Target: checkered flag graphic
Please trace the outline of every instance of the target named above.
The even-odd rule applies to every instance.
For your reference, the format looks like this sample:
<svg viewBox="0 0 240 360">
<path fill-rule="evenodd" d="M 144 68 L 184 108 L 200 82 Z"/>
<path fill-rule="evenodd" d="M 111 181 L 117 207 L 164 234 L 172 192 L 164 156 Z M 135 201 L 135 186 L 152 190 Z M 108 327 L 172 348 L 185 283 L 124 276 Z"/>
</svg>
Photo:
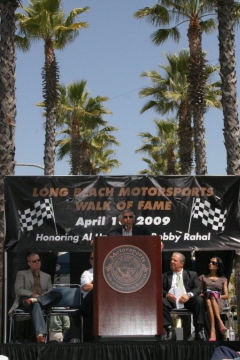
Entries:
<svg viewBox="0 0 240 360">
<path fill-rule="evenodd" d="M 227 210 L 222 210 L 217 208 L 213 209 L 211 209 L 211 204 L 206 200 L 201 199 L 203 198 L 195 198 L 192 208 L 192 217 L 196 219 L 200 218 L 202 219 L 202 223 L 206 226 L 211 225 L 212 229 L 216 231 L 224 231 L 225 227 L 226 218 L 227 212 Z"/>
<path fill-rule="evenodd" d="M 51 199 L 45 199 L 43 203 L 42 204 L 40 200 L 34 204 L 34 208 L 32 211 L 30 208 L 23 211 L 18 210 L 19 218 L 21 227 L 21 231 L 24 232 L 24 230 L 30 231 L 33 230 L 33 226 L 36 225 L 39 227 L 43 224 L 43 219 L 45 218 L 49 219 L 53 218 L 54 220 L 54 214 Z"/>
</svg>

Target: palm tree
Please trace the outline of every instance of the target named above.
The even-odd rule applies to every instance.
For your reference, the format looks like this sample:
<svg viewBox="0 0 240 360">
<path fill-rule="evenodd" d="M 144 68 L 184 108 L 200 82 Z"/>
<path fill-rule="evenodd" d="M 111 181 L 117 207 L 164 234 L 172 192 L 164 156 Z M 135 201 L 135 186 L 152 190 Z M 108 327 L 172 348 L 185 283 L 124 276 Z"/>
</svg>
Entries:
<svg viewBox="0 0 240 360">
<path fill-rule="evenodd" d="M 234 25 L 236 10 L 239 10 L 239 3 L 237 8 L 233 0 L 216 0 L 218 19 L 219 41 L 219 50 L 220 72 L 222 83 L 222 102 L 224 121 L 224 136 L 227 155 L 227 175 L 240 175 L 240 139 L 239 128 L 238 111 L 237 88 L 236 66 L 235 47 L 235 38 Z"/>
<path fill-rule="evenodd" d="M 155 119 L 154 121 L 156 125 L 157 131 L 157 135 L 153 135 L 148 132 L 139 133 L 142 138 L 143 144 L 140 148 L 136 150 L 136 153 L 140 152 L 148 155 L 148 158 L 143 157 L 142 160 L 148 164 L 148 169 L 143 170 L 139 172 L 140 174 L 157 175 L 175 175 L 179 173 L 179 164 L 178 166 L 179 157 L 177 153 L 178 147 L 178 143 L 177 132 L 178 126 L 175 121 L 169 119 L 167 120 L 161 120 L 159 121 Z"/>
<path fill-rule="evenodd" d="M 150 100 L 142 109 L 141 114 L 152 107 L 157 113 L 164 115 L 171 111 L 175 111 L 177 117 L 179 121 L 178 131 L 179 137 L 179 152 L 181 171 L 182 174 L 190 174 L 192 167 L 192 132 L 190 106 L 188 97 L 187 66 L 189 55 L 188 51 L 183 50 L 178 54 L 164 54 L 169 64 L 165 65 L 160 65 L 160 69 L 164 71 L 165 76 L 161 76 L 157 71 L 142 72 L 141 76 L 148 77 L 153 84 L 153 87 L 147 87 L 142 89 L 139 93 L 141 97 L 152 96 L 154 100 Z"/>
<path fill-rule="evenodd" d="M 44 40 L 44 47 L 45 61 L 42 73 L 43 83 L 43 100 L 45 108 L 46 123 L 45 128 L 44 163 L 45 175 L 54 175 L 55 157 L 55 144 L 56 122 L 56 116 L 58 101 L 58 94 L 59 68 L 56 60 L 55 49 L 63 50 L 66 45 L 74 40 L 78 34 L 80 29 L 88 26 L 86 22 L 75 22 L 76 17 L 80 14 L 87 11 L 89 7 L 73 9 L 67 17 L 61 7 L 61 0 L 30 0 L 30 7 L 23 7 L 25 14 L 18 14 L 17 17 L 18 30 L 17 43 L 22 50 L 27 50 L 33 41 L 40 40 Z"/>
<path fill-rule="evenodd" d="M 234 2 L 234 0 L 217 0 L 215 1 L 218 17 L 218 27 L 220 74 L 222 81 L 222 102 L 224 121 L 224 136 L 227 155 L 227 175 L 240 175 L 240 157 L 239 159 L 240 148 L 238 110 L 237 89 L 236 64 L 235 49 L 235 42 L 234 21 L 239 21 L 240 5 Z M 238 336 L 240 336 L 240 256 L 240 252 L 236 250 L 235 259 L 235 285 L 237 301 L 237 312 Z"/>
<path fill-rule="evenodd" d="M 91 150 L 91 155 L 90 153 L 91 159 L 91 171 L 90 175 L 95 175 L 103 173 L 108 173 L 113 169 L 118 167 L 122 164 L 116 159 L 111 157 L 115 155 L 115 151 L 111 149 L 106 148 L 96 149 L 93 147 Z"/>
<path fill-rule="evenodd" d="M 64 127 L 58 134 L 64 135 L 63 139 L 57 141 L 58 151 L 58 159 L 60 160 L 66 156 L 70 155 L 71 173 L 73 175 L 85 174 L 90 175 L 98 171 L 108 172 L 113 167 L 119 166 L 119 162 L 115 160 L 110 161 L 109 156 L 114 154 L 114 152 L 106 149 L 111 145 L 119 145 L 115 137 L 111 133 L 118 129 L 111 126 L 107 126 L 107 122 L 103 119 L 103 115 L 111 114 L 111 112 L 103 106 L 103 102 L 107 101 L 108 97 L 98 96 L 94 98 L 89 96 L 90 92 L 86 90 L 86 80 L 72 83 L 65 87 L 61 85 L 60 90 L 61 94 L 58 115 L 58 125 Z"/>
<path fill-rule="evenodd" d="M 0 184 L 0 311 L 2 314 L 2 288 L 3 270 L 2 263 L 4 236 L 4 207 L 5 203 L 4 198 L 4 176 L 10 175 L 14 175 L 15 144 L 16 108 L 15 83 L 16 76 L 15 71 L 16 66 L 15 61 L 16 58 L 14 38 L 15 34 L 15 12 L 20 2 L 16 0 L 2 0 L 0 3 L 0 80 L 0 167 L 1 171 Z M 2 317 L 0 320 L 0 329 L 2 329 L 1 322 Z"/>
<path fill-rule="evenodd" d="M 140 92 L 140 96 L 145 97 L 150 96 L 153 98 L 145 104 L 140 112 L 142 113 L 152 108 L 158 113 L 164 115 L 171 111 L 174 112 L 178 119 L 179 153 L 181 172 L 181 174 L 191 174 L 193 153 L 192 134 L 191 113 L 188 88 L 188 75 L 187 77 L 188 67 L 189 53 L 187 50 L 183 50 L 176 54 L 165 54 L 167 61 L 167 65 L 159 65 L 163 73 L 163 77 L 157 70 L 144 72 L 140 75 L 149 78 L 153 85 L 152 87 L 145 87 Z M 220 81 L 210 83 L 211 76 L 218 70 L 218 66 L 211 66 L 209 65 L 205 67 L 205 75 L 208 81 L 206 84 L 206 92 L 205 96 L 206 100 L 206 108 L 215 107 L 220 108 Z"/>
<path fill-rule="evenodd" d="M 208 33 L 215 29 L 215 22 L 213 18 L 209 18 L 214 8 L 213 4 L 207 0 L 159 0 L 157 5 L 150 7 L 146 7 L 136 12 L 135 17 L 139 19 L 145 18 L 155 26 L 166 26 L 175 20 L 175 25 L 170 28 L 159 28 L 152 36 L 152 41 L 158 46 L 170 38 L 177 42 L 180 40 L 180 33 L 179 26 L 184 23 L 188 22 L 189 24 L 187 33 L 188 37 L 190 53 L 189 63 L 188 78 L 189 85 L 188 88 L 190 105 L 193 118 L 193 123 L 196 166 L 196 174 L 202 175 L 207 173 L 205 136 L 205 131 L 203 117 L 206 109 L 205 92 L 206 83 L 205 68 L 205 61 L 202 50 L 202 32 L 204 31 Z M 203 17 L 209 17 L 204 22 Z"/>
</svg>

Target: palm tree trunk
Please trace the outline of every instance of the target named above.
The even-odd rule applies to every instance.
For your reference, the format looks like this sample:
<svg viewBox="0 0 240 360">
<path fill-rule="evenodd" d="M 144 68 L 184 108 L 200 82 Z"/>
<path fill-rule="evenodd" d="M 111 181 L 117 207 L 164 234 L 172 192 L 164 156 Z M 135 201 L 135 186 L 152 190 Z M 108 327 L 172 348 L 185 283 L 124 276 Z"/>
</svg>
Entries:
<svg viewBox="0 0 240 360">
<path fill-rule="evenodd" d="M 46 117 L 45 135 L 44 156 L 44 175 L 54 175 L 55 171 L 55 163 L 56 141 L 56 121 L 57 117 L 58 95 L 58 89 L 59 71 L 54 51 L 53 44 L 51 40 L 45 42 L 45 63 L 42 74 L 43 80 L 43 95 L 45 107 Z"/>
<path fill-rule="evenodd" d="M 4 176 L 10 175 L 14 175 L 14 166 L 15 144 L 14 138 L 15 134 L 16 103 L 15 90 L 15 47 L 14 43 L 15 29 L 15 11 L 18 6 L 18 1 L 10 0 L 2 0 L 0 3 L 0 82 L 0 175 L 1 173 L 0 180 L 0 313 L 2 313 L 2 294 L 3 272 L 3 255 L 4 233 Z M 1 323 L 1 316 L 0 319 L 0 333 L 2 328 Z"/>
<path fill-rule="evenodd" d="M 227 175 L 240 175 L 240 152 L 239 125 L 238 114 L 237 91 L 236 64 L 235 51 L 235 44 L 234 21 L 233 13 L 234 7 L 234 0 L 218 0 L 217 3 L 219 39 L 219 52 L 220 72 L 222 83 L 222 102 L 224 121 L 224 137 L 227 154 Z"/>
<path fill-rule="evenodd" d="M 192 161 L 193 145 L 192 129 L 191 120 L 191 115 L 190 106 L 188 101 L 183 101 L 180 105 L 178 113 L 179 123 L 178 136 L 179 134 L 179 153 L 181 170 L 181 174 L 184 175 L 189 175 L 191 174 L 193 159 Z"/>
<path fill-rule="evenodd" d="M 193 120 L 194 140 L 196 170 L 196 175 L 205 175 L 207 172 L 206 149 L 204 119 L 204 114 L 206 110 L 205 95 L 206 81 L 205 64 L 205 60 L 202 53 L 202 32 L 198 17 L 193 19 L 191 19 L 188 31 L 189 47 L 190 51 L 189 68 L 188 80 L 189 82 L 189 97 Z"/>
<path fill-rule="evenodd" d="M 79 122 L 77 118 L 73 116 L 72 125 L 71 145 L 71 175 L 81 175 L 80 157 L 81 151 L 81 140 L 80 135 Z"/>
</svg>

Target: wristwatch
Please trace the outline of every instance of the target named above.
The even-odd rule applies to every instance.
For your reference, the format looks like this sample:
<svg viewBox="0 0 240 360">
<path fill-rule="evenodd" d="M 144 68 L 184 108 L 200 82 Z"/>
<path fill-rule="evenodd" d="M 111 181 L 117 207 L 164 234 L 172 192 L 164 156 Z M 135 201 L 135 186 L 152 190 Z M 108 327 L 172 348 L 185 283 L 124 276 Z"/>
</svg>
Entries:
<svg viewBox="0 0 240 360">
<path fill-rule="evenodd" d="M 187 294 L 189 297 L 190 298 L 194 295 L 191 293 L 187 293 Z"/>
</svg>

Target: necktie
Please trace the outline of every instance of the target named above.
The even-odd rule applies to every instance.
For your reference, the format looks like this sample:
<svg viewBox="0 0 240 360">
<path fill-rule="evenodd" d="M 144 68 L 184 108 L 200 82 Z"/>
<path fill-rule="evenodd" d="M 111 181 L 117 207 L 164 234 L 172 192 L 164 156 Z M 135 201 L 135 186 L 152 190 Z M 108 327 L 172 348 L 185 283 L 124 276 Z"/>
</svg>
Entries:
<svg viewBox="0 0 240 360">
<path fill-rule="evenodd" d="M 178 273 L 177 276 L 177 285 L 180 291 L 180 293 L 182 296 L 185 292 L 182 278 L 181 274 Z"/>
</svg>

